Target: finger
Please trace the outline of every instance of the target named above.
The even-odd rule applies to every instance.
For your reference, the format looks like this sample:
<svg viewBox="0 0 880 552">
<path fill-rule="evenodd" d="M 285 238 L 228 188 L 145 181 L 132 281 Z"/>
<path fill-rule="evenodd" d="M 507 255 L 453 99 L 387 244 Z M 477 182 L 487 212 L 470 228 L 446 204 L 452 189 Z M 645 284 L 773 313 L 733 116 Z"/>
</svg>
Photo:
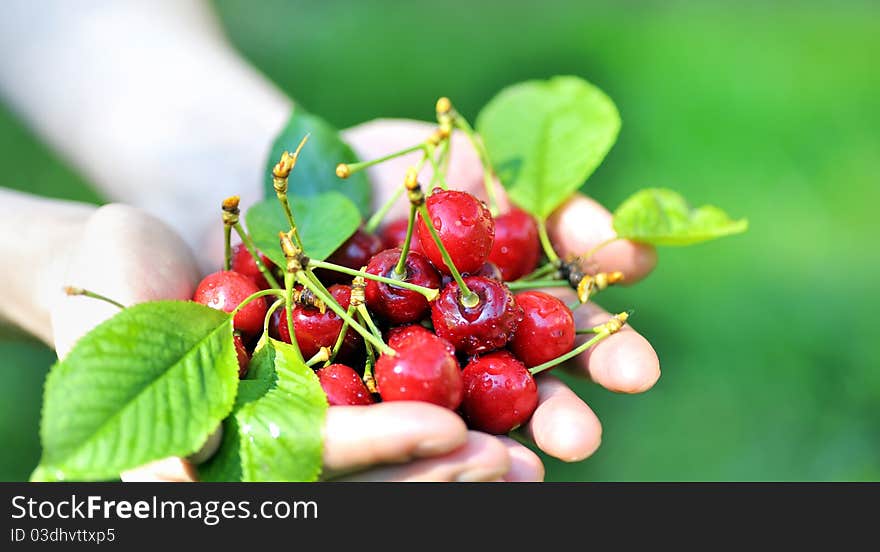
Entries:
<svg viewBox="0 0 880 552">
<path fill-rule="evenodd" d="M 503 436 L 498 439 L 507 447 L 511 462 L 511 468 L 503 478 L 503 481 L 510 482 L 540 482 L 544 480 L 545 470 L 544 466 L 540 458 L 532 451 L 515 440 L 505 436 Z"/>
<path fill-rule="evenodd" d="M 586 377 L 610 391 L 622 393 L 640 393 L 648 390 L 657 382 L 661 374 L 659 359 L 651 344 L 628 323 L 614 334 L 610 336 L 566 364 L 566 369 L 573 374 Z M 608 321 L 612 317 L 609 313 L 594 303 L 589 303 L 574 310 L 575 327 L 579 329 L 588 329 Z M 557 297 L 567 304 L 574 301 L 576 297 L 573 290 L 562 288 L 548 288 L 541 290 Z M 578 335 L 574 346 L 578 346 L 594 336 L 592 334 Z"/>
<path fill-rule="evenodd" d="M 591 455 L 600 446 L 602 430 L 600 422 L 594 413 L 579 397 L 557 378 L 549 375 L 542 375 L 537 377 L 539 395 L 538 406 L 524 429 L 525 434 L 545 453 L 568 462 L 580 461 Z"/>
<path fill-rule="evenodd" d="M 583 255 L 599 244 L 616 236 L 612 226 L 612 216 L 607 210 L 595 201 L 581 194 L 576 194 L 558 209 L 548 220 L 548 232 L 557 251 L 561 256 L 574 255 Z M 586 264 L 585 269 L 597 268 L 602 271 L 623 271 L 626 283 L 633 283 L 645 277 L 656 266 L 657 256 L 653 247 L 624 240 L 617 240 L 599 249 Z"/>
<path fill-rule="evenodd" d="M 67 269 L 64 274 L 64 284 L 85 288 L 113 299 L 125 305 L 160 299 L 190 299 L 199 275 L 190 250 L 177 234 L 159 220 L 136 209 L 113 203 L 97 209 L 89 219 L 78 243 L 74 246 Z M 84 297 L 67 297 L 60 290 L 53 290 L 51 316 L 54 341 L 59 358 L 63 358 L 78 339 L 100 323 L 118 313 L 118 308 L 100 301 Z"/>
<path fill-rule="evenodd" d="M 324 464 L 325 474 L 329 477 L 375 464 L 396 463 L 446 454 L 462 446 L 467 441 L 467 429 L 460 417 L 451 411 L 429 403 L 400 401 L 367 406 L 338 406 L 329 408 L 325 424 Z"/>
<path fill-rule="evenodd" d="M 197 474 L 195 469 L 191 463 L 179 457 L 172 457 L 152 462 L 134 469 L 123 472 L 120 476 L 121 480 L 125 482 L 193 482 L 197 480 Z"/>
<path fill-rule="evenodd" d="M 342 479 L 348 481 L 389 481 L 412 482 L 418 481 L 467 482 L 494 481 L 504 477 L 511 468 L 511 460 L 506 446 L 497 438 L 482 433 L 470 431 L 464 445 L 445 455 L 416 461 L 397 466 L 388 466 L 365 471 Z"/>
</svg>

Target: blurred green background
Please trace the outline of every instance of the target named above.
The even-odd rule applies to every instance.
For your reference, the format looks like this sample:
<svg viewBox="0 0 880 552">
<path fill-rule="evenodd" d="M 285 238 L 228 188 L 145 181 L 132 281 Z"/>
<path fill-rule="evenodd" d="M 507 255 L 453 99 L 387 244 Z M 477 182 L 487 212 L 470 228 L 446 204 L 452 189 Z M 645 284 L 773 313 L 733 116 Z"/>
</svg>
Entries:
<svg viewBox="0 0 880 552">
<path fill-rule="evenodd" d="M 265 73 L 310 109 L 342 127 L 380 116 L 431 118 L 435 97 L 448 94 L 469 118 L 500 88 L 515 81 L 558 74 L 579 74 L 600 86 L 616 101 L 624 122 L 619 142 L 584 189 L 611 208 L 631 192 L 645 186 L 672 186 L 696 203 L 712 202 L 752 221 L 749 234 L 687 249 L 662 249 L 657 272 L 636 288 L 606 292 L 601 301 L 610 308 L 636 308 L 634 325 L 654 342 L 664 374 L 654 391 L 642 396 L 614 395 L 589 383 L 574 384 L 604 422 L 603 447 L 587 462 L 567 465 L 548 459 L 548 480 L 880 480 L 880 364 L 875 329 L 880 297 L 875 282 L 880 263 L 876 209 L 880 198 L 880 38 L 880 5 L 867 3 L 596 3 L 579 1 L 509 2 L 251 2 L 223 0 L 215 4 L 233 42 Z M 25 479 L 39 458 L 37 431 L 42 382 L 54 354 L 8 329 L 0 341 L 0 443 L 0 480 Z M 99 201 L 88 185 L 35 139 L 6 108 L 0 107 L 0 160 L 6 185 L 54 196 Z"/>
</svg>

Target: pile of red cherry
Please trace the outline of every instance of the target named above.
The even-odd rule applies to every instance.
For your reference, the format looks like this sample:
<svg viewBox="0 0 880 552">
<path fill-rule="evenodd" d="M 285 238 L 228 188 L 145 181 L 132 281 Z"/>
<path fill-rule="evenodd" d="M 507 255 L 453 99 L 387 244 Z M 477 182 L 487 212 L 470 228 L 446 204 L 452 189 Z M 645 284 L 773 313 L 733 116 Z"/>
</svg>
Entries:
<svg viewBox="0 0 880 552">
<path fill-rule="evenodd" d="M 526 422 L 537 406 L 537 388 L 530 369 L 571 351 L 576 336 L 572 311 L 556 297 L 539 291 L 528 291 L 514 295 L 504 282 L 517 279 L 535 270 L 541 254 L 536 221 L 517 208 L 494 219 L 483 202 L 466 192 L 436 189 L 425 201 L 435 229 L 465 284 L 480 299 L 474 307 L 463 306 L 459 289 L 424 220 L 419 217 L 405 262 L 405 282 L 440 290 L 439 296 L 431 302 L 418 292 L 367 279 L 364 303 L 396 355 L 380 354 L 372 370 L 379 398 L 384 401 L 414 400 L 434 403 L 459 412 L 472 428 L 495 434 L 504 434 Z M 359 230 L 329 257 L 328 262 L 390 278 L 400 258 L 409 221 L 403 220 L 388 224 L 378 236 Z M 367 405 L 378 400 L 362 380 L 365 350 L 361 336 L 349 328 L 333 364 L 317 369 L 317 375 L 331 405 Z M 229 312 L 254 293 L 269 286 L 246 247 L 235 247 L 230 270 L 213 273 L 202 281 L 194 294 L 194 301 Z M 330 310 L 297 304 L 292 317 L 297 343 L 305 359 L 336 343 L 344 321 Z M 242 377 L 246 376 L 250 347 L 262 331 L 268 305 L 262 297 L 248 304 L 234 316 L 235 344 Z M 352 276 L 320 269 L 316 273 L 342 308 L 348 308 L 352 292 Z M 270 318 L 270 336 L 291 343 L 291 335 L 283 309 Z M 265 266 L 275 268 L 267 257 L 260 255 Z"/>
</svg>

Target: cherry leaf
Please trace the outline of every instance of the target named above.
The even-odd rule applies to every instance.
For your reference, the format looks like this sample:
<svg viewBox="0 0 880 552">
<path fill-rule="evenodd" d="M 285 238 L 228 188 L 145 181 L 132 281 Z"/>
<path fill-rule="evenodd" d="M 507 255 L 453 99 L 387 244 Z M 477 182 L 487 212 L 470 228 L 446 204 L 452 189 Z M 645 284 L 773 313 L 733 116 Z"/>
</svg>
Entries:
<svg viewBox="0 0 880 552">
<path fill-rule="evenodd" d="M 653 188 L 639 191 L 628 198 L 618 207 L 613 216 L 613 226 L 619 238 L 656 245 L 684 246 L 719 238 L 725 236 L 745 232 L 748 227 L 747 219 L 733 220 L 720 208 L 708 205 L 693 209 L 680 194 L 669 189 Z"/>
</svg>

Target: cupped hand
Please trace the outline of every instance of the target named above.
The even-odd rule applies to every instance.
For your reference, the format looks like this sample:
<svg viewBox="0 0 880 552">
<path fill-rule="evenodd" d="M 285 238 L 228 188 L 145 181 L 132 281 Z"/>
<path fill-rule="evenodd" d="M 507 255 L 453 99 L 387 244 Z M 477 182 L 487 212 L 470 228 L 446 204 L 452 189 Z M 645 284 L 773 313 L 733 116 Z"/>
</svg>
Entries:
<svg viewBox="0 0 880 552">
<path fill-rule="evenodd" d="M 600 422 L 589 406 L 556 377 L 546 374 L 537 377 L 540 403 L 523 432 L 545 453 L 566 461 L 579 461 L 591 455 L 600 445 L 602 431 Z M 630 327 L 626 327 L 571 362 L 567 368 L 614 392 L 637 393 L 650 389 L 660 376 L 659 360 L 648 341 Z M 547 222 L 552 243 L 559 255 L 582 255 L 595 246 L 615 236 L 609 212 L 590 198 L 577 194 L 557 210 Z M 431 124 L 405 120 L 376 120 L 348 130 L 344 136 L 362 159 L 372 159 L 423 141 L 434 130 Z M 645 277 L 656 264 L 656 253 L 651 247 L 619 239 L 598 250 L 591 260 L 591 267 L 606 271 L 620 270 L 626 275 L 626 282 L 633 283 Z M 447 180 L 450 188 L 466 190 L 485 199 L 482 168 L 476 153 L 465 136 L 456 133 L 452 138 L 451 159 Z M 374 207 L 383 204 L 402 183 L 407 168 L 416 164 L 421 153 L 415 152 L 369 169 L 375 189 Z M 591 302 L 575 311 L 576 327 L 587 328 L 609 320 L 609 314 Z M 406 216 L 408 205 L 404 197 L 389 213 L 389 221 Z M 502 211 L 508 207 L 504 191 L 496 181 L 495 189 Z M 548 290 L 568 302 L 575 298 L 572 290 Z M 430 181 L 430 167 L 423 169 L 421 180 L 425 186 Z M 510 446 L 514 454 L 525 454 L 525 448 Z"/>
</svg>

